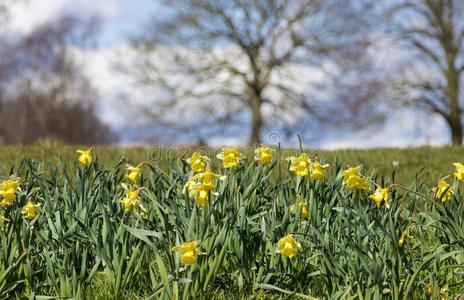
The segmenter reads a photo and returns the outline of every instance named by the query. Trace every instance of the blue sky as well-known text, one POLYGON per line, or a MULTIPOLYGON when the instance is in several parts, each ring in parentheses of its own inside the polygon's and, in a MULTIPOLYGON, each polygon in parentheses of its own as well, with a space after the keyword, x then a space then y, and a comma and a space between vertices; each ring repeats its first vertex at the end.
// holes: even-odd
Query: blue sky
MULTIPOLYGON (((160 10, 155 1, 151 0, 114 0, 114 10, 113 15, 109 14, 105 16, 104 7, 100 12, 102 15, 103 26, 101 36, 101 47, 110 47, 127 42, 127 36, 134 34, 140 30, 150 17, 160 10)), ((81 7, 83 14, 87 8, 89 7, 81 7)), ((79 7, 79 4, 71 4, 79 7)))

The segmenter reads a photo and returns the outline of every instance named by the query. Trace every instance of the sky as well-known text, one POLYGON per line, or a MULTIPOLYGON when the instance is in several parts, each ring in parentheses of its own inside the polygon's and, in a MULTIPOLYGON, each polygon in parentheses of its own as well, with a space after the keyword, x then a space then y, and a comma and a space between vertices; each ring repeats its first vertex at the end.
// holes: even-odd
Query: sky
MULTIPOLYGON (((150 124, 137 121, 137 113, 130 110, 120 100, 121 94, 130 99, 140 99, 147 92, 133 88, 131 78, 114 70, 114 63, 131 56, 128 38, 142 29, 151 16, 163 13, 154 0, 29 0, 23 3, 15 4, 11 11, 10 29, 19 34, 26 34, 41 24, 54 19, 65 13, 75 13, 85 16, 97 15, 101 20, 102 25, 98 48, 94 49, 76 49, 78 58, 87 76, 91 79, 102 98, 98 106, 98 114, 103 121, 111 126, 121 138, 121 143, 126 145, 139 144, 147 141, 147 137, 153 128, 150 124)), ((354 132, 349 130, 327 129, 323 133, 311 131, 311 127, 299 133, 309 147, 329 149, 352 148, 397 147, 446 144, 449 140, 447 127, 440 118, 416 111, 404 109, 390 116, 384 126, 377 126, 354 132)), ((211 137, 209 141, 212 146, 239 145, 246 143, 247 134, 234 131, 226 132, 221 136, 211 137)), ((264 133, 263 142, 272 143, 276 141, 274 134, 278 136, 277 141, 289 146, 297 145, 297 136, 286 137, 271 130, 272 134, 264 133)), ((176 141, 181 144, 191 144, 187 134, 183 139, 176 141)), ((160 136, 160 142, 172 142, 169 138, 160 136)))

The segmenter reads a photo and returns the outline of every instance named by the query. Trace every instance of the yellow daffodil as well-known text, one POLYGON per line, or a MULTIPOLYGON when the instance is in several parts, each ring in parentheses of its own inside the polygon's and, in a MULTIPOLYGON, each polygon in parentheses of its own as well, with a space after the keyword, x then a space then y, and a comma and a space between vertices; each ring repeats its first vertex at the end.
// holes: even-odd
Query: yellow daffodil
POLYGON ((376 205, 379 209, 383 201, 384 202, 385 202, 388 207, 389 193, 389 188, 377 188, 374 194, 369 195, 369 199, 373 200, 376 204, 376 205))
MULTIPOLYGON (((297 205, 297 206, 300 211, 300 215, 302 219, 307 219, 309 216, 309 207, 307 203, 303 201, 299 201, 297 205)), ((296 212, 295 205, 293 205, 290 207, 290 211, 293 213, 295 213, 296 212)))
MULTIPOLYGON (((446 300, 448 299, 447 295, 448 289, 448 284, 447 284, 439 290, 440 300, 446 300)), ((429 296, 433 296, 434 292, 434 287, 433 283, 429 283, 427 286, 427 295, 429 296)), ((460 299, 461 297, 460 298, 459 296, 454 299, 460 299)))
POLYGON ((454 166, 456 170, 454 174, 455 177, 460 181, 464 181, 464 165, 460 163, 453 163, 454 166))
POLYGON ((139 212, 139 208, 142 212, 146 211, 141 201, 140 194, 141 189, 129 188, 126 191, 126 196, 122 199, 119 202, 123 205, 124 211, 125 213, 134 212, 139 212))
MULTIPOLYGON (((448 300, 449 298, 447 297, 448 291, 448 284, 445 285, 445 286, 440 289, 440 300, 448 300)), ((457 299, 462 298, 462 294, 459 298, 455 298, 457 299)))
POLYGON ((183 192, 184 194, 188 194, 190 196, 194 196, 196 192, 200 189, 201 184, 194 179, 191 179, 187 181, 187 182, 184 186, 183 192))
POLYGON ((19 189, 20 182, 20 178, 19 178, 15 176, 11 176, 8 180, 3 181, 0 185, 0 197, 1 195, 2 199, 0 202, 0 207, 3 206, 10 206, 16 198, 16 193, 19 189))
POLYGON ((361 166, 356 167, 351 167, 343 171, 342 172, 342 176, 344 179, 343 183, 347 186, 351 188, 362 190, 368 190, 369 188, 368 181, 369 180, 360 173, 361 166))
POLYGON ((207 167, 207 163, 209 160, 210 159, 206 156, 199 154, 201 153, 196 152, 195 151, 189 159, 187 159, 187 163, 189 163, 192 169, 195 173, 198 173, 205 172, 207 167))
POLYGON ((324 180, 325 176, 323 170, 329 167, 331 165, 327 164, 322 164, 318 161, 317 160, 311 163, 310 174, 310 179, 317 180, 324 180))
POLYGON ((126 178, 130 183, 134 184, 137 183, 141 176, 141 168, 143 164, 144 163, 142 163, 135 167, 127 164, 126 171, 127 169, 126 178))
POLYGON ((216 187, 216 181, 221 178, 221 176, 210 171, 205 171, 207 172, 200 173, 199 178, 201 182, 202 188, 202 190, 209 191, 211 191, 215 189, 216 187))
POLYGON ((353 176, 362 176, 360 172, 361 166, 362 165, 355 167, 350 167, 345 170, 342 171, 342 176, 343 176, 345 180, 350 177, 353 176))
POLYGON ((218 193, 211 191, 205 190, 200 183, 190 182, 187 188, 188 190, 189 196, 196 199, 196 204, 197 202, 198 207, 204 207, 204 206, 208 201, 211 195, 217 196, 219 194, 218 193))
POLYGON ((86 150, 79 150, 75 151, 79 154, 79 158, 78 159, 80 163, 84 166, 87 166, 91 164, 93 159, 92 154, 92 149, 93 149, 92 147, 86 150))
POLYGON ((291 258, 295 256, 301 248, 301 246, 299 242, 294 238, 292 234, 290 234, 280 239, 277 244, 276 253, 279 253, 284 256, 291 258))
POLYGON ((369 189, 368 182, 367 178, 363 176, 350 176, 345 182, 345 184, 349 187, 361 190, 367 190, 369 189))
POLYGON ((454 188, 443 179, 442 179, 438 182, 438 186, 433 189, 434 194, 435 192, 435 197, 443 202, 445 202, 452 199, 454 192, 454 188))
POLYGON ((256 149, 255 150, 255 161, 258 161, 260 164, 265 165, 271 164, 273 159, 273 153, 275 150, 271 148, 263 146, 261 146, 256 149))
POLYGON ((245 156, 239 152, 241 151, 237 148, 223 148, 221 153, 217 155, 217 158, 223 161, 223 167, 226 168, 234 168, 238 166, 240 162, 244 157, 245 156))
POLYGON ((35 218, 40 207, 40 204, 35 204, 30 200, 28 200, 27 204, 23 207, 22 212, 22 213, 26 219, 31 220, 35 218))
POLYGON ((196 263, 197 263, 197 259, 199 252, 198 248, 199 242, 200 241, 194 241, 190 242, 184 243, 173 248, 172 250, 180 253, 181 255, 181 262, 186 265, 192 265, 196 263))
POLYGON ((190 179, 192 180, 198 180, 199 183, 201 183, 201 188, 202 190, 211 191, 215 189, 217 180, 225 180, 226 176, 222 176, 213 172, 209 170, 206 171, 201 173, 196 174, 190 179))
POLYGON ((398 242, 398 244, 399 248, 403 248, 404 246, 405 241, 412 240, 413 238, 413 237, 410 233, 410 227, 409 227, 404 231, 403 231, 398 242))
POLYGON ((204 207, 205 203, 208 201, 209 197, 209 192, 205 190, 200 190, 197 195, 197 205, 200 207, 204 207))
POLYGON ((291 163, 289 170, 293 172, 296 176, 305 176, 309 174, 310 167, 311 165, 311 161, 309 157, 306 153, 304 153, 297 157, 287 157, 289 158, 285 159, 291 163))
POLYGON ((207 169, 207 171, 200 173, 196 174, 188 181, 184 187, 184 193, 187 192, 190 197, 195 198, 199 207, 203 207, 209 199, 211 195, 217 196, 219 194, 213 191, 216 189, 217 180, 224 180, 227 176, 222 176, 211 171, 207 169))

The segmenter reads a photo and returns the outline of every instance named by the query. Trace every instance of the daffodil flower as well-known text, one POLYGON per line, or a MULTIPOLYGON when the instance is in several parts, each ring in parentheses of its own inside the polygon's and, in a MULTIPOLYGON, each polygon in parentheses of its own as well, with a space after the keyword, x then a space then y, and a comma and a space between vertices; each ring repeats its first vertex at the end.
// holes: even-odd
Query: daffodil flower
POLYGON ((127 172, 126 174, 126 178, 129 182, 133 184, 137 183, 141 176, 141 168, 144 163, 142 163, 135 167, 128 164, 126 168, 127 172))
POLYGON ((325 176, 323 170, 329 167, 331 165, 327 164, 322 164, 318 161, 317 160, 313 162, 312 162, 310 166, 311 166, 310 171, 310 179, 317 180, 324 180, 325 176))
POLYGON ((200 153, 196 152, 195 151, 192 155, 187 161, 194 172, 197 173, 205 172, 207 167, 207 163, 209 160, 208 156, 201 155, 200 153))
POLYGON ((16 193, 19 189, 20 182, 20 178, 19 178, 15 176, 11 176, 8 180, 3 181, 0 185, 0 197, 1 195, 2 199, 0 202, 0 207, 5 206, 10 206, 16 198, 16 193))
POLYGON ((350 176, 345 182, 345 184, 349 187, 356 189, 363 190, 367 190, 369 189, 368 182, 367 178, 363 176, 350 176))
POLYGON ((199 207, 203 207, 209 199, 211 195, 217 196, 219 194, 215 192, 217 180, 224 180, 227 176, 222 176, 211 171, 207 169, 207 171, 194 175, 186 184, 184 187, 184 193, 188 193, 189 197, 196 198, 197 204, 199 207))
POLYGON ((288 234, 288 235, 280 239, 277 244, 276 253, 279 253, 284 256, 291 258, 295 256, 301 248, 301 244, 294 238, 292 234, 288 234))
POLYGON ((218 194, 217 192, 209 191, 204 189, 201 184, 197 183, 190 185, 189 193, 189 196, 196 199, 196 204, 197 202, 198 207, 204 207, 207 202, 209 201, 210 197, 210 195, 215 196, 219 195, 218 194))
POLYGON ((387 204, 388 204, 389 196, 389 188, 377 188, 374 194, 369 195, 369 199, 373 200, 376 204, 376 205, 379 209, 380 207, 383 201, 384 202, 387 204))
POLYGON ((84 166, 87 166, 91 164, 93 160, 92 153, 92 151, 93 147, 90 148, 86 150, 79 150, 75 151, 79 154, 79 158, 78 159, 80 163, 84 166))
POLYGON ((254 156, 255 161, 256 161, 263 165, 267 165, 272 163, 273 159, 273 153, 275 150, 271 148, 263 146, 261 146, 256 149, 255 150, 255 158, 254 156))
POLYGON ((23 207, 22 212, 22 213, 26 219, 31 220, 35 218, 39 209, 41 205, 39 204, 35 204, 29 199, 25 206, 23 207))
POLYGON ((238 148, 223 148, 221 153, 217 154, 217 158, 223 161, 223 167, 226 168, 236 168, 244 157, 244 156, 240 151, 238 148))
POLYGON ((194 196, 195 194, 199 189, 199 188, 201 185, 199 182, 194 179, 191 179, 187 181, 188 182, 184 185, 183 192, 184 194, 188 194, 190 196, 194 196))
POLYGON ((196 174, 190 179, 194 181, 196 180, 201 183, 202 189, 207 191, 211 191, 215 189, 216 187, 217 180, 225 180, 227 176, 222 176, 211 171, 212 170, 207 170, 207 171, 200 173, 196 174))
POLYGON ((293 157, 288 157, 286 160, 290 162, 290 166, 289 170, 295 174, 297 176, 307 176, 309 173, 310 168, 311 164, 311 161, 309 157, 306 153, 304 153, 297 157, 291 156, 293 157))
POLYGON ((442 203, 452 199, 454 192, 454 188, 443 179, 441 179, 438 183, 438 187, 433 188, 433 193, 434 191, 436 199, 441 199, 442 203))
POLYGON ((146 210, 143 205, 141 201, 140 194, 141 189, 129 188, 124 187, 126 188, 126 196, 122 199, 119 202, 123 205, 124 211, 125 213, 134 212, 138 213, 140 211, 145 212, 146 210))
MULTIPOLYGON (((309 207, 307 203, 303 201, 299 201, 297 205, 297 206, 300 211, 300 215, 302 219, 307 219, 309 216, 309 207)), ((290 211, 293 213, 296 213, 296 210, 295 205, 293 205, 290 207, 290 211)))
POLYGON ((180 253, 181 255, 181 262, 185 265, 192 265, 198 262, 197 261, 199 251, 198 249, 199 241, 193 241, 191 242, 184 243, 173 248, 172 250, 180 253))
POLYGON ((409 227, 404 231, 403 231, 398 242, 398 244, 399 248, 403 248, 405 243, 405 241, 414 239, 413 238, 413 237, 410 233, 410 227, 409 227))
POLYGON ((204 206, 209 199, 209 191, 203 190, 199 190, 197 194, 197 205, 200 207, 204 207, 204 206))
POLYGON ((454 176, 460 181, 464 181, 464 165, 460 163, 453 163, 453 164, 456 169, 454 176))
POLYGON ((358 167, 351 167, 343 171, 342 172, 342 176, 344 179, 343 183, 347 186, 351 188, 362 190, 369 190, 368 179, 360 173, 361 166, 356 166, 358 167))

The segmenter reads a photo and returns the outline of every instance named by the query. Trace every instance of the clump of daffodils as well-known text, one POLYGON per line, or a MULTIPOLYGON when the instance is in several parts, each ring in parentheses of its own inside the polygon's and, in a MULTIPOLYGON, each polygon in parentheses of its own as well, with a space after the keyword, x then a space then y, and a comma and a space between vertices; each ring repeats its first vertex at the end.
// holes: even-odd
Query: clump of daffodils
POLYGON ((39 202, 39 204, 35 204, 29 199, 25 206, 22 209, 22 213, 26 219, 31 220, 32 220, 36 217, 40 207, 41 206, 39 202))
POLYGON ((290 162, 290 166, 289 170, 295 174, 293 175, 300 176, 308 176, 309 174, 310 179, 317 180, 324 180, 325 177, 324 170, 330 166, 329 164, 323 164, 317 160, 312 161, 305 152, 297 157, 293 156, 287 158, 286 160, 290 162))
POLYGON ((245 158, 245 157, 240 151, 238 148, 223 148, 221 153, 217 154, 217 158, 223 161, 223 167, 232 169, 237 167, 240 163, 241 160, 245 158))
POLYGON ((0 195, 1 197, 0 206, 8 206, 12 205, 14 200, 16 199, 16 192, 20 190, 20 178, 15 176, 11 176, 10 178, 0 183, 0 195))
POLYGON ((361 166, 356 166, 358 167, 350 167, 343 171, 342 170, 343 184, 351 188, 355 189, 364 190, 368 190, 369 188, 368 181, 367 177, 363 176, 360 172, 361 166))
POLYGON ((369 195, 369 199, 373 200, 379 209, 382 203, 383 201, 388 209, 390 207, 389 202, 389 188, 380 188, 379 186, 373 194, 369 195))
POLYGON ((184 193, 188 193, 189 197, 195 198, 198 206, 203 207, 210 198, 211 194, 217 196, 217 193, 215 191, 218 180, 225 180, 226 177, 215 173, 210 170, 200 173, 196 174, 189 179, 184 188, 184 193))
POLYGON ((273 159, 273 152, 276 150, 269 147, 263 146, 261 146, 256 149, 255 150, 255 155, 254 157, 255 161, 259 162, 259 164, 264 165, 268 165, 272 163, 273 159))
POLYGON ((140 193, 143 190, 139 188, 137 189, 134 187, 130 187, 130 188, 123 184, 123 186, 126 190, 126 194, 124 198, 118 201, 123 205, 124 211, 125 213, 136 212, 134 213, 139 213, 140 211, 145 212, 146 212, 146 210, 143 205, 141 200, 140 193))
POLYGON ((443 179, 441 179, 438 183, 437 187, 433 188, 433 191, 435 195, 435 197, 443 202, 445 202, 452 199, 454 192, 454 188, 443 179))
POLYGON ((88 148, 90 149, 84 150, 79 150, 75 151, 79 154, 78 160, 84 167, 88 166, 92 163, 93 159, 92 153, 93 147, 88 148))
POLYGON ((174 247, 172 250, 180 253, 181 257, 180 256, 181 262, 185 265, 192 265, 196 263, 198 258, 198 254, 200 254, 198 247, 199 245, 199 241, 194 241, 190 242, 187 242, 180 245, 174 247))
POLYGON ((194 152, 191 157, 187 159, 187 162, 195 173, 199 173, 204 172, 206 171, 209 160, 210 160, 208 156, 204 155, 202 155, 198 152, 194 152))
POLYGON ((298 252, 302 248, 300 243, 296 240, 292 234, 288 234, 288 235, 280 239, 277 243, 276 253, 279 253, 284 256, 287 257, 291 258, 295 256, 298 252))
POLYGON ((309 157, 305 152, 297 157, 291 156, 293 157, 288 157, 286 160, 290 162, 290 166, 289 170, 295 174, 297 176, 307 176, 309 173, 311 162, 310 158, 309 157))

